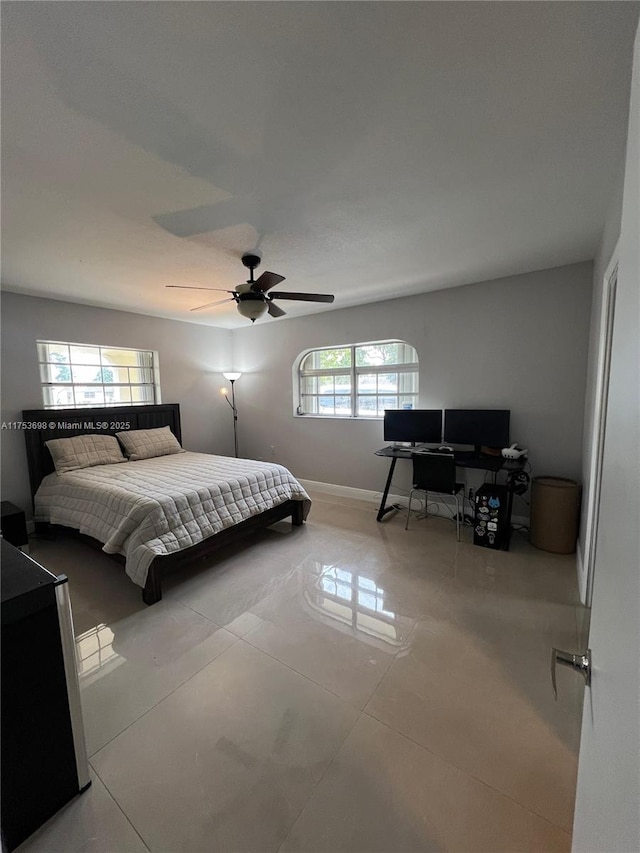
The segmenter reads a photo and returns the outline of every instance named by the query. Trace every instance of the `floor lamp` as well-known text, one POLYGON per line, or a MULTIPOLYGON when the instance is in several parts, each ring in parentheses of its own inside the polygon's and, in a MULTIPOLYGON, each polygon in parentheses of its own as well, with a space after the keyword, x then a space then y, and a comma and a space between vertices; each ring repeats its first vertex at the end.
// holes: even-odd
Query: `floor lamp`
POLYGON ((235 382, 242 374, 239 372, 224 372, 223 375, 231 384, 231 400, 229 399, 227 389, 223 387, 222 392, 233 411, 234 443, 235 456, 237 459, 238 455, 237 413, 237 409, 235 403, 235 395, 234 386, 235 382))

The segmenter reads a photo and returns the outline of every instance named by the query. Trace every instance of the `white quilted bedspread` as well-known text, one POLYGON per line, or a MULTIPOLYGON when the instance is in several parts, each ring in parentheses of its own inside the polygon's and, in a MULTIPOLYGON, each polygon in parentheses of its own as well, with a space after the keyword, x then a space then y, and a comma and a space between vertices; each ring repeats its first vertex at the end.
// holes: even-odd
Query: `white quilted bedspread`
POLYGON ((224 529, 291 499, 307 501, 306 512, 310 506, 309 497, 301 485, 286 468, 277 464, 189 452, 120 464, 104 465, 45 477, 36 493, 34 519, 74 528, 101 541, 105 552, 125 555, 127 575, 140 587, 145 585, 149 565, 156 556, 173 553, 197 543, 224 529))

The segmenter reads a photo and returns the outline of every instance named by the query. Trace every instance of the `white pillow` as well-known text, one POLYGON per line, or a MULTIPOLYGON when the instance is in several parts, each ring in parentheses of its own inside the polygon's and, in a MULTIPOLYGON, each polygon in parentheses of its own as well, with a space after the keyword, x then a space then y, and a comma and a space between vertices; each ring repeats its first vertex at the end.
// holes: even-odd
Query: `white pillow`
POLYGON ((57 473, 62 473, 94 466, 126 462, 117 440, 114 436, 99 434, 85 434, 67 438, 55 439, 50 440, 45 443, 49 450, 57 473))
POLYGON ((180 444, 171 431, 169 425, 161 428, 142 430, 134 430, 119 432, 116 435, 121 442, 130 461, 134 461, 184 452, 180 444))

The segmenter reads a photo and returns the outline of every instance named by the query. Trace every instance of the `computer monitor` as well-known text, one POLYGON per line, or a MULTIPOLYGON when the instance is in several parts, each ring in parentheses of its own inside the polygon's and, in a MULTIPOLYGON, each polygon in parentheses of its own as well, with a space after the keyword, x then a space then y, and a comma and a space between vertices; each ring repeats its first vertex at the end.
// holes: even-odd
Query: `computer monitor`
POLYGON ((482 445, 493 448, 502 448, 509 445, 510 410, 490 410, 450 409, 445 411, 444 418, 444 442, 450 444, 459 444, 474 445, 475 451, 479 453, 482 445))
POLYGON ((425 443, 441 443, 442 431, 442 410, 403 409, 401 410, 385 410, 384 419, 384 440, 396 442, 410 442, 414 444, 425 443))

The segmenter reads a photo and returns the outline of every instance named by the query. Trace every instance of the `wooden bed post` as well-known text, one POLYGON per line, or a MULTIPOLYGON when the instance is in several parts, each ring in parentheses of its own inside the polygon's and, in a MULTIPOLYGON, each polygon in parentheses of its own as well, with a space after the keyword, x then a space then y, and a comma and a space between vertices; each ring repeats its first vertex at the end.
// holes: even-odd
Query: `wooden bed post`
POLYGON ((304 501, 300 500, 295 500, 292 513, 292 526, 301 526, 304 522, 304 501))
POLYGON ((161 579, 161 568, 152 564, 149 568, 146 582, 142 593, 142 597, 145 604, 152 605, 158 602, 162 599, 161 579))

